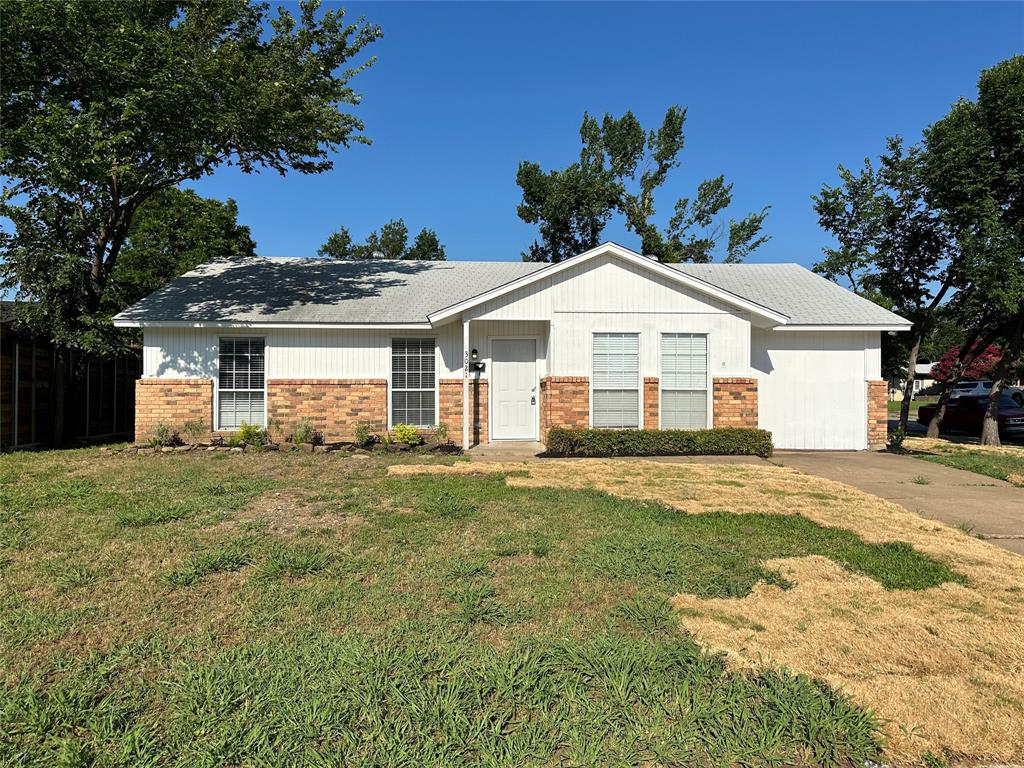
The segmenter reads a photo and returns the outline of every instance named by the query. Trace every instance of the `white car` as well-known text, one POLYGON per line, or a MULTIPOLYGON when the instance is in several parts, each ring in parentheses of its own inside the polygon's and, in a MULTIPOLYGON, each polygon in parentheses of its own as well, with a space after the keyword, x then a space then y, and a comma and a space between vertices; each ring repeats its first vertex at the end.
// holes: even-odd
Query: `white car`
POLYGON ((979 381, 965 380, 957 383, 950 394, 950 399, 955 399, 963 395, 979 397, 984 397, 990 395, 994 382, 990 380, 986 381, 979 381))
MULTIPOLYGON (((986 397, 990 395, 994 384, 992 380, 980 381, 964 380, 955 385, 950 395, 950 400, 955 399, 962 395, 966 395, 976 397, 986 397)), ((1018 387, 1004 385, 1003 394, 1009 394, 1023 391, 1018 387)))

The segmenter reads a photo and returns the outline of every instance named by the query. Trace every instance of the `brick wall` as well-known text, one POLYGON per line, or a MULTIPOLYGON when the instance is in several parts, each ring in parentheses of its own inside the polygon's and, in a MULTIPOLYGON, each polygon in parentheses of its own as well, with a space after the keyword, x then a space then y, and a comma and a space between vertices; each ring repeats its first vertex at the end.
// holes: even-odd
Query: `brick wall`
POLYGON ((589 427, 589 412, 590 398, 588 377, 550 376, 542 379, 540 383, 541 393, 541 439, 545 440, 548 429, 553 426, 584 428, 589 427))
POLYGON ((208 431, 212 430, 213 406, 212 379, 148 379, 144 378, 136 381, 136 395, 135 438, 137 442, 146 441, 153 435, 154 428, 159 424, 165 424, 173 430, 181 431, 186 422, 200 420, 208 431))
POLYGON ((267 414, 269 423, 277 422, 282 436, 290 435, 303 417, 309 419, 314 428, 322 432, 326 441, 351 440, 354 436, 355 425, 369 422, 373 431, 380 432, 388 428, 387 379, 279 379, 267 381, 267 414))
MULTIPOLYGON (((462 415, 463 383, 462 379, 448 379, 439 381, 439 423, 447 425, 449 438, 459 446, 462 442, 462 415)), ((470 440, 473 445, 485 443, 489 440, 488 427, 489 404, 488 397, 488 381, 484 379, 470 379, 470 440)))
POLYGON ((753 378, 714 378, 713 383, 713 427, 747 427, 758 428, 758 391, 757 380, 753 378))
POLYGON ((888 427, 887 396, 887 382, 883 380, 870 380, 866 382, 867 388, 867 415, 868 421, 867 430, 869 447, 881 447, 886 444, 888 427))
POLYGON ((659 429, 659 410, 660 404, 659 377, 644 377, 644 383, 643 402, 644 420, 643 427, 646 429, 659 429))

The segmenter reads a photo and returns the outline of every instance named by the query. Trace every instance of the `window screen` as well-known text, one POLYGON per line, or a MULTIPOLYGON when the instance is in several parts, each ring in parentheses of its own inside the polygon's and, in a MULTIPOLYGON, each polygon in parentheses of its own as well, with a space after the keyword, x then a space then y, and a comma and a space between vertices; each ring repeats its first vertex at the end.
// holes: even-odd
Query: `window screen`
POLYGON ((435 403, 436 399, 435 342, 434 338, 394 338, 392 342, 391 383, 391 402, 392 424, 404 423, 422 427, 436 426, 435 403))
POLYGON ((666 333, 661 338, 661 428, 666 429, 703 429, 707 427, 707 338, 706 334, 666 333))
POLYGON ((264 426, 265 345, 262 337, 221 337, 219 343, 218 428, 224 430, 238 429, 243 422, 264 426))
POLYGON ((639 335, 635 333, 595 333, 593 337, 593 353, 592 406, 591 423, 594 428, 639 428, 639 335))

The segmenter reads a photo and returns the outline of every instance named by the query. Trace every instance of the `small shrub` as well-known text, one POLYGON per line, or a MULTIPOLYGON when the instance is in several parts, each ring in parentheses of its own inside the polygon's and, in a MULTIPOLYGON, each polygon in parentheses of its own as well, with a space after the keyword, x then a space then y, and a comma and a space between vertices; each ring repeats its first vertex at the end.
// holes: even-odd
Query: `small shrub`
POLYGON ((354 441, 357 446, 365 448, 370 446, 379 441, 378 436, 372 432, 371 424, 365 422, 361 422, 356 425, 354 429, 354 441))
POLYGON ((720 428, 701 430, 593 429, 569 429, 554 427, 548 431, 546 445, 548 455, 585 457, 683 455, 755 455, 765 458, 772 456, 773 448, 770 431, 750 428, 720 428))
POLYGON ((393 429, 394 437, 397 442, 412 446, 420 444, 422 442, 416 427, 409 424, 395 424, 393 429))
POLYGON ((324 441, 323 434, 321 431, 314 429, 313 425, 308 417, 303 417, 298 423, 292 436, 292 442, 295 444, 301 444, 322 445, 324 441))
POLYGON ((228 436, 224 441, 224 445, 231 448, 240 447, 244 444, 242 437, 239 433, 233 433, 228 436))
POLYGON ((171 427, 163 423, 158 423, 153 430, 153 435, 150 439, 149 444, 152 447, 171 447, 184 444, 180 436, 177 431, 173 431, 171 427))
POLYGON ((207 426, 203 419, 195 419, 186 422, 183 426, 183 430, 192 443, 198 442, 201 437, 208 431, 207 426))
POLYGON ((887 439, 887 449, 894 452, 899 452, 903 450, 903 444, 906 437, 906 431, 902 428, 897 428, 888 434, 887 439))
POLYGON ((448 427, 446 423, 441 423, 434 429, 434 437, 436 442, 440 444, 445 444, 450 443, 448 427))
POLYGON ((248 423, 243 421, 236 435, 239 438, 240 444, 251 447, 261 447, 269 441, 269 435, 266 429, 258 425, 248 423))

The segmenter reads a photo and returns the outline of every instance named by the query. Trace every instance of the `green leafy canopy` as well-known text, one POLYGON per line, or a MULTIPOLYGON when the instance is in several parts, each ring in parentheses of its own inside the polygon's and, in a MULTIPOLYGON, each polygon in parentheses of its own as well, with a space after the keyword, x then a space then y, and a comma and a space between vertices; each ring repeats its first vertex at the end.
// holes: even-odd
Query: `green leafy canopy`
POLYGON ((410 246, 408 239, 408 228, 403 219, 398 218, 383 225, 379 231, 371 231, 364 244, 356 244, 347 228, 343 227, 331 235, 325 243, 318 250, 318 255, 329 258, 349 260, 367 259, 372 260, 390 259, 402 260, 437 261, 446 260, 445 248, 441 243, 435 231, 425 228, 418 233, 410 246))
POLYGON ((237 0, 192 0, 28 3, 0 0, 0 27, 3 149, 0 153, 0 173, 6 180, 0 211, 11 223, 1 235, 0 286, 14 287, 37 304, 37 330, 66 345, 97 350, 119 345, 108 318, 123 307, 124 291, 111 289, 135 214, 159 192, 209 174, 222 165, 233 165, 247 173, 264 169, 318 173, 331 169, 334 150, 366 141, 361 120, 345 110, 360 103, 350 80, 373 60, 352 64, 364 48, 382 35, 378 27, 360 20, 349 24, 339 6, 321 12, 318 1, 301 2, 297 16, 282 8, 271 16, 267 5, 237 0))
POLYGON ((683 198, 676 202, 673 214, 663 232, 655 222, 655 191, 664 184, 670 171, 677 166, 684 143, 685 110, 677 106, 669 108, 660 127, 646 132, 631 111, 617 119, 607 113, 601 121, 585 113, 580 130, 582 146, 578 161, 561 170, 543 171, 536 162, 521 162, 516 179, 524 197, 517 211, 523 222, 539 224, 541 240, 533 243, 523 258, 534 261, 559 261, 598 245, 603 229, 615 212, 624 216, 627 228, 640 237, 643 252, 665 262, 709 262, 726 232, 725 262, 741 261, 770 238, 761 232, 769 207, 738 220, 720 221, 719 216, 732 202, 732 186, 722 175, 699 183, 695 199, 683 198))

